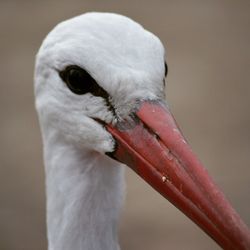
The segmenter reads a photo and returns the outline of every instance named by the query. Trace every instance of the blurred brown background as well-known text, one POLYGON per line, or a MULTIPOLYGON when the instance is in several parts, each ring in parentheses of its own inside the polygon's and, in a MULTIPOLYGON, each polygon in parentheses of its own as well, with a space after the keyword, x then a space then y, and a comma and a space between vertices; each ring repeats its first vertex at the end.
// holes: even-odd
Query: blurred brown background
MULTIPOLYGON (((0 70, 1 74, 0 109, 1 119, 0 140, 0 250, 46 250, 45 207, 44 178, 40 132, 33 103, 33 74, 35 55, 45 35, 60 21, 87 11, 103 11, 116 12, 129 16, 160 37, 167 49, 167 58, 169 69, 167 96, 173 112, 189 142, 216 181, 226 194, 245 221, 250 226, 249 206, 250 202, 250 115, 249 111, 250 101, 250 1, 211 0, 195 1, 176 0, 120 1, 115 0, 55 1, 26 1, 0 0, 0 70)), ((197 249, 202 250, 219 249, 214 243, 190 221, 130 171, 127 172, 128 193, 121 224, 120 238, 122 249, 133 250, 197 249)))

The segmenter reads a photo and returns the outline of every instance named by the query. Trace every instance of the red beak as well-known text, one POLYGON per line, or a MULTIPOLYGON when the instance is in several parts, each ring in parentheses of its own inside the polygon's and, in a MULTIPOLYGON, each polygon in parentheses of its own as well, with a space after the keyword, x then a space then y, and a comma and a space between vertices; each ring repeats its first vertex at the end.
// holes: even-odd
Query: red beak
POLYGON ((163 103, 154 101, 143 101, 134 113, 132 118, 126 121, 119 122, 115 126, 107 125, 107 129, 113 136, 117 142, 117 146, 115 152, 111 153, 114 158, 130 167, 155 189, 171 202, 192 220, 209 235, 224 249, 250 249, 250 231, 214 183, 185 140, 169 110, 163 103))

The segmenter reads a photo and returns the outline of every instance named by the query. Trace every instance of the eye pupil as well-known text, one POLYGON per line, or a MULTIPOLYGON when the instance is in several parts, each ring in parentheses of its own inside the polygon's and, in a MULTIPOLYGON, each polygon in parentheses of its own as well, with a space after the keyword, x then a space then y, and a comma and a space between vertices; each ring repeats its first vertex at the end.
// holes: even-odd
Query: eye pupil
POLYGON ((60 72, 60 75, 61 77, 68 87, 73 93, 81 95, 87 93, 91 91, 91 87, 94 80, 85 70, 77 66, 68 66, 67 68, 60 72))
POLYGON ((67 76, 67 82, 69 86, 77 92, 80 92, 82 87, 81 85, 85 84, 81 81, 83 77, 80 71, 75 69, 70 69, 67 76))

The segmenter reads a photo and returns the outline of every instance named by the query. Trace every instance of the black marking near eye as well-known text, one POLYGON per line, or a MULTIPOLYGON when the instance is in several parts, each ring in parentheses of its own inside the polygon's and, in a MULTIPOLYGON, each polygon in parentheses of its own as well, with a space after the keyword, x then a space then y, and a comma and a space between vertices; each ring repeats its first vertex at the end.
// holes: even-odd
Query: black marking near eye
POLYGON ((167 76, 168 72, 168 67, 166 61, 165 63, 165 78, 167 76))
POLYGON ((111 101, 111 97, 109 95, 95 80, 86 70, 76 65, 69 65, 63 70, 59 72, 59 74, 61 78, 66 84, 69 89, 74 93, 80 95, 86 94, 87 93, 91 93, 92 95, 102 97, 106 102, 107 106, 108 106, 110 111, 115 115, 116 115, 115 109, 112 105, 111 101))
POLYGON ((166 83, 165 82, 168 72, 168 67, 166 62, 164 63, 165 67, 165 77, 163 78, 163 82, 164 88, 166 83))

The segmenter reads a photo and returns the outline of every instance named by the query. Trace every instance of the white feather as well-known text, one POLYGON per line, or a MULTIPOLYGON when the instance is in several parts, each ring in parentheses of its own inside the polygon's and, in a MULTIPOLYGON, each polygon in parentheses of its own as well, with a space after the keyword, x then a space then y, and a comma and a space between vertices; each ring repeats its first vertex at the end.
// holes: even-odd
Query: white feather
POLYGON ((111 135, 98 123, 91 118, 98 118, 108 123, 113 122, 117 119, 109 109, 103 99, 90 94, 76 95, 70 91, 57 73, 69 65, 77 65, 87 70, 102 88, 110 94, 112 103, 120 120, 126 118, 134 106, 138 99, 155 99, 164 97, 163 85, 164 73, 164 49, 159 39, 140 25, 128 18, 120 15, 107 13, 88 13, 63 22, 56 26, 44 41, 37 56, 35 75, 35 84, 36 106, 38 112, 43 137, 46 172, 47 196, 47 221, 49 250, 115 250, 119 249, 117 238, 117 225, 123 198, 123 171, 120 164, 106 157, 104 152, 111 152, 114 148, 114 142, 111 135))

